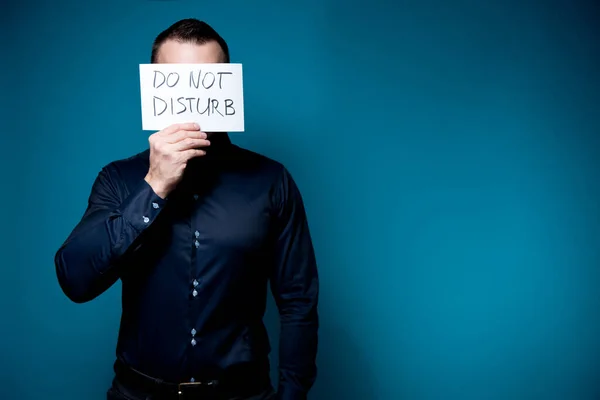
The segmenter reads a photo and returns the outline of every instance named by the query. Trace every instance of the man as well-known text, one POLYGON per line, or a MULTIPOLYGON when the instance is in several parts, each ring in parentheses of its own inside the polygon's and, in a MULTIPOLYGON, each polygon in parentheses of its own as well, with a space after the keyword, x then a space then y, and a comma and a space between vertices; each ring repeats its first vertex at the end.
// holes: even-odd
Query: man
MULTIPOLYGON (((278 162, 233 145, 226 133, 204 133, 195 123, 172 125, 150 136, 149 149, 130 158, 112 162, 101 169, 93 185, 86 212, 55 256, 58 280, 65 294, 75 303, 93 300, 120 279, 122 283, 122 314, 113 384, 108 392, 108 399, 270 399, 293 400, 306 399, 316 375, 318 279, 316 263, 301 195, 289 172, 278 162), (280 311, 279 380, 276 391, 269 378, 269 341, 263 322, 268 282, 280 311)), ((152 63, 206 63, 229 62, 229 50, 224 40, 207 23, 187 18, 174 24, 156 37, 152 52, 152 63)))

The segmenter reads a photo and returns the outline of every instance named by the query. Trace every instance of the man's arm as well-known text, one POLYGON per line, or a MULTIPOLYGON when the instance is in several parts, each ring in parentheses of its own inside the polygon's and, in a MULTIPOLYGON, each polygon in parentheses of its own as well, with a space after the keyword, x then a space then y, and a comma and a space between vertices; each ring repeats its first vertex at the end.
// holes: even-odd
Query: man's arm
POLYGON ((87 208, 82 219, 57 252, 55 258, 56 271, 61 288, 72 301, 82 303, 94 299, 114 284, 120 275, 125 254, 133 254, 140 246, 143 235, 160 213, 165 204, 164 200, 181 180, 188 161, 192 158, 207 154, 202 148, 210 145, 206 135, 195 122, 172 125, 151 135, 149 139, 150 149, 148 174, 130 191, 126 198, 122 198, 115 182, 119 179, 114 167, 109 165, 102 169, 95 181, 90 195, 87 208))
POLYGON ((82 218, 55 255, 56 272, 60 286, 69 299, 77 303, 87 302, 95 298, 112 286, 120 276, 120 267, 119 262, 127 251, 136 246, 132 246, 140 236, 154 221, 165 205, 165 201, 154 192, 152 188, 145 180, 141 180, 122 202, 117 189, 113 181, 115 172, 110 166, 105 166, 98 175, 93 185, 86 210, 82 218))
POLYGON ((319 290, 319 283, 315 256, 302 198, 297 186, 288 171, 284 168, 281 180, 274 194, 274 205, 276 209, 276 239, 275 264, 271 279, 271 288, 280 314, 281 328, 279 348, 279 371, 278 400, 304 400, 314 383, 316 376, 316 361, 319 319, 317 310, 319 290))

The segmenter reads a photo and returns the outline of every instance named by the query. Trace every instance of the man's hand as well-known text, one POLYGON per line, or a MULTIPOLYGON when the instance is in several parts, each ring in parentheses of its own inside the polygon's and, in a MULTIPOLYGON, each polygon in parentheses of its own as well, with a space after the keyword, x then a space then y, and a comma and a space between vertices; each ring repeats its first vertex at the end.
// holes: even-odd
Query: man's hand
POLYGON ((188 161, 193 158, 205 155, 207 153, 200 148, 210 146, 210 142, 207 139, 207 133, 201 132, 198 125, 194 123, 185 123, 183 124, 175 124, 153 134, 149 137, 150 149, 150 167, 145 179, 157 195, 164 199, 176 186, 182 179, 188 161))

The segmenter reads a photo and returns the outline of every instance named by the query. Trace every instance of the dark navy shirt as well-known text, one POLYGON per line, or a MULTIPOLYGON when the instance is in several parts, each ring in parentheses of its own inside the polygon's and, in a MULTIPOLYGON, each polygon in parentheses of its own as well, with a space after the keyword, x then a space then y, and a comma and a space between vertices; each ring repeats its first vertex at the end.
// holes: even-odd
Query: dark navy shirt
POLYGON ((314 252, 301 195, 288 170, 280 163, 232 144, 226 133, 213 137, 207 155, 190 161, 180 184, 165 200, 161 199, 144 180, 149 168, 149 149, 128 159, 115 161, 102 168, 93 185, 85 214, 56 254, 55 261, 58 280, 65 294, 74 302, 81 303, 94 299, 120 279, 122 283, 122 315, 117 347, 117 357, 128 365, 148 375, 171 382, 189 381, 208 368, 224 368, 246 362, 269 363, 270 344, 263 321, 269 284, 279 310, 281 323, 278 395, 280 399, 304 399, 316 377, 318 278, 314 252))

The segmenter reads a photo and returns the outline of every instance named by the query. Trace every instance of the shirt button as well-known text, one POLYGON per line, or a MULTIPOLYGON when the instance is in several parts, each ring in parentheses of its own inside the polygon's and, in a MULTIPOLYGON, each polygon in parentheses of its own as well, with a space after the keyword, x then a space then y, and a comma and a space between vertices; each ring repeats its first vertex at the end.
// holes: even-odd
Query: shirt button
POLYGON ((197 240, 194 242, 195 247, 198 248, 199 248, 200 244, 197 240))
POLYGON ((149 222, 149 218, 147 216, 143 216, 143 219, 144 223, 148 223, 149 222))
POLYGON ((200 284, 199 283, 195 278, 194 281, 192 283, 194 287, 196 287, 200 284))
POLYGON ((195 231, 194 235, 195 235, 196 238, 199 238, 200 234, 199 231, 195 231))
POLYGON ((154 202, 153 201, 152 205, 154 209, 158 209, 159 207, 158 203, 154 202))
POLYGON ((199 196, 196 194, 193 195, 194 200, 198 200, 199 196))
POLYGON ((197 343, 195 339, 192 339, 191 342, 192 346, 195 346, 197 343))
POLYGON ((197 290, 193 290, 192 294, 195 298, 198 294, 197 290))
POLYGON ((191 335, 194 336, 196 335, 197 331, 194 329, 191 330, 191 335))

